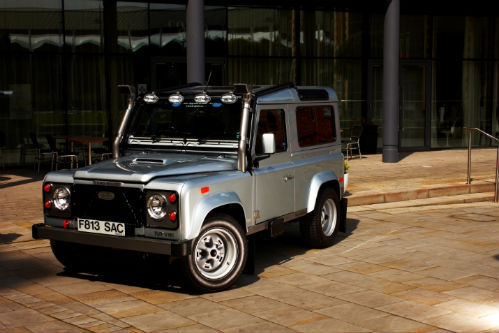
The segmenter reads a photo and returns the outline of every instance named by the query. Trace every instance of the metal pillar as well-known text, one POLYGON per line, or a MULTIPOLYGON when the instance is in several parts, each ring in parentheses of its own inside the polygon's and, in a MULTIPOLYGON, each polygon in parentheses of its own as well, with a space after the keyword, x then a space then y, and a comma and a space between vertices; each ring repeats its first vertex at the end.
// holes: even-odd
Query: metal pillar
POLYGON ((383 98, 384 102, 383 117, 383 162, 394 163, 399 161, 398 148, 399 108, 399 33, 400 11, 400 0, 390 0, 386 9, 384 24, 384 43, 383 66, 383 98))
POLYGON ((204 0, 187 0, 186 21, 187 56, 187 83, 195 82, 204 83, 205 79, 205 51, 204 42, 205 44, 204 35, 204 0))

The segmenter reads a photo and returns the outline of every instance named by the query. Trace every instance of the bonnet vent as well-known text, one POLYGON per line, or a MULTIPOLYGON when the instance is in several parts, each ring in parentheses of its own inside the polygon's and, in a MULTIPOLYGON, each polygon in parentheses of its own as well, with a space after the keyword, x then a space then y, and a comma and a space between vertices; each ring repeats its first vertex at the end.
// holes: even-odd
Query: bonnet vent
POLYGON ((132 162, 139 164, 165 164, 165 160, 161 159, 145 158, 137 158, 132 162))

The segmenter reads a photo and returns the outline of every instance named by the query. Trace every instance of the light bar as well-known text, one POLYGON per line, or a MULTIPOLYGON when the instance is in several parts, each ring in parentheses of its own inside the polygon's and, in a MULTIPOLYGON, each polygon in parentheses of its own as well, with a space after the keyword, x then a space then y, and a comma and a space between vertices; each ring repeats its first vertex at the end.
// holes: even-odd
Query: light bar
POLYGON ((159 99, 160 98, 153 93, 149 93, 151 94, 146 94, 143 99, 145 103, 151 104, 156 103, 159 99))
POLYGON ((221 100, 224 104, 232 104, 236 102, 238 97, 231 92, 229 93, 225 93, 227 94, 222 95, 221 100))
POLYGON ((209 103, 211 101, 211 97, 204 92, 200 94, 199 94, 194 97, 194 100, 196 103, 205 104, 209 103))
POLYGON ((175 94, 170 95, 168 99, 170 103, 175 105, 179 105, 184 101, 184 97, 178 92, 174 93, 175 94))

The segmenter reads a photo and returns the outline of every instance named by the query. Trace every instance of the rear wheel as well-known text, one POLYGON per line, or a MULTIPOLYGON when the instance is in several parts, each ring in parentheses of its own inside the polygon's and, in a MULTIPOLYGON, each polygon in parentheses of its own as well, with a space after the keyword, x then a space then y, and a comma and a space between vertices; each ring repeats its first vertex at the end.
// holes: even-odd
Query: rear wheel
POLYGON ((206 221, 202 228, 198 237, 193 240, 192 253, 188 256, 184 258, 184 272, 193 287, 200 291, 217 291, 225 289, 229 287, 237 280, 244 269, 248 253, 248 247, 246 238, 244 232, 235 219, 227 215, 216 215, 206 221))
POLYGON ((314 211, 312 212, 303 219, 300 224, 300 229, 305 240, 311 247, 318 248, 324 248, 334 244, 334 239, 338 231, 341 213, 341 206, 336 192, 330 188, 326 188, 319 194, 314 211))

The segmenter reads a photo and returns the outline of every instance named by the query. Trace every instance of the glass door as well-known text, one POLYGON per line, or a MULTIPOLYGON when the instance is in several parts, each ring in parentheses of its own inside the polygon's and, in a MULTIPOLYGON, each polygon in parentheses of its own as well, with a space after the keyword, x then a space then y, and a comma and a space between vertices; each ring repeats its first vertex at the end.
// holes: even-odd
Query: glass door
MULTIPOLYGON (((430 149, 430 138, 431 76, 431 63, 422 61, 401 61, 400 66, 399 98, 399 148, 401 151, 408 150, 430 149)), ((369 64, 369 81, 368 96, 369 104, 367 119, 378 125, 378 141, 377 145, 378 149, 382 148, 383 124, 383 70, 381 61, 376 61, 369 64)))
POLYGON ((431 77, 430 72, 431 68, 429 63, 419 62, 402 62, 400 68, 400 110, 399 119, 400 123, 399 140, 399 145, 402 150, 408 149, 411 150, 419 148, 429 148, 430 140, 430 126, 429 122, 430 118, 430 91, 431 77))

